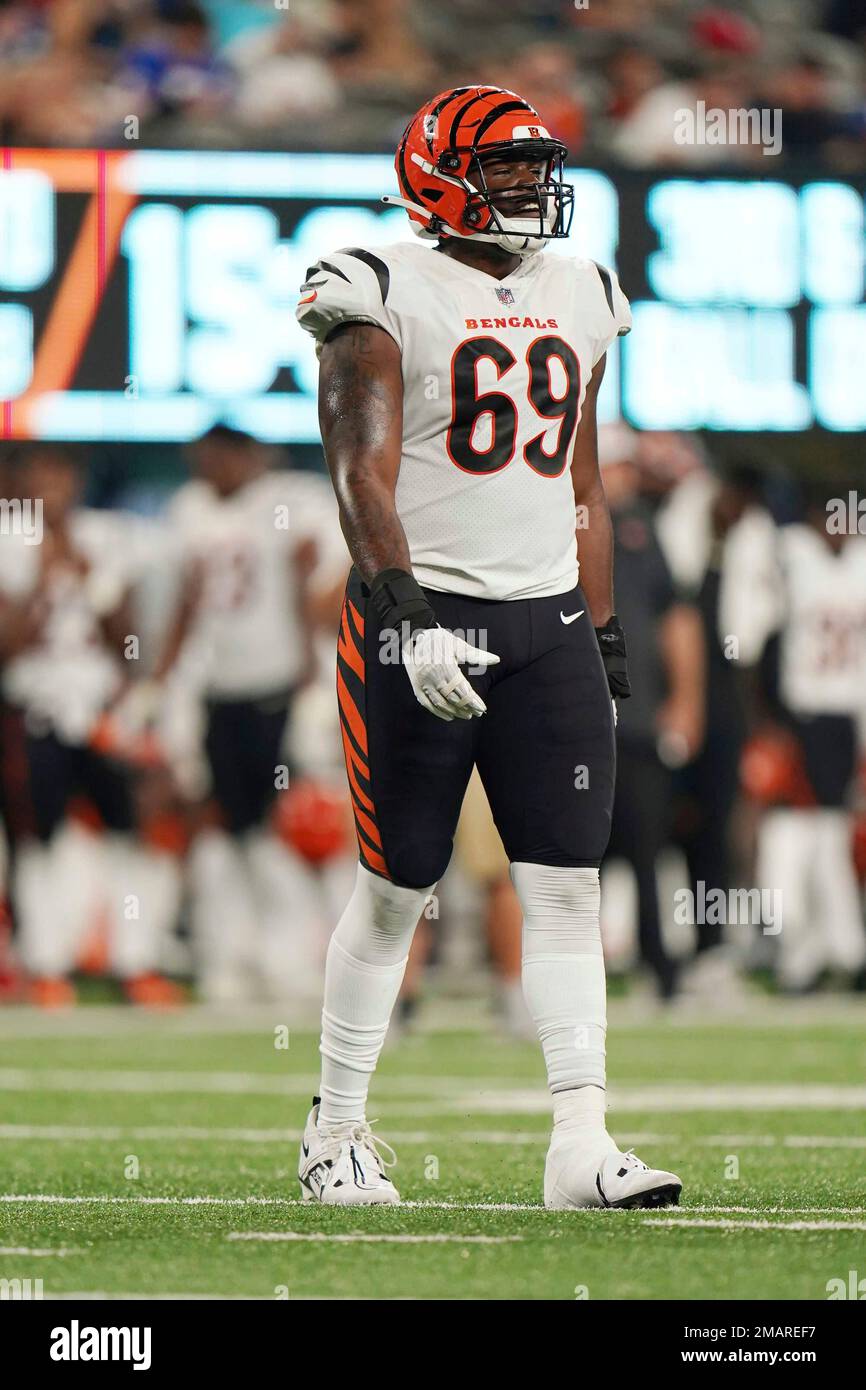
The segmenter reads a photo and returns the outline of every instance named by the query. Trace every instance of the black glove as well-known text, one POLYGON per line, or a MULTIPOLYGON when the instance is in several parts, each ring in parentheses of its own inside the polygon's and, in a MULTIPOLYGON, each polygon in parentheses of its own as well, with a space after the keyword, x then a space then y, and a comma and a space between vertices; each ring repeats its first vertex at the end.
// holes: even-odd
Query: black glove
POLYGON ((616 699, 628 699, 631 694, 627 665, 627 652, 624 632, 617 616, 613 615, 603 627, 595 629, 611 695, 616 699))

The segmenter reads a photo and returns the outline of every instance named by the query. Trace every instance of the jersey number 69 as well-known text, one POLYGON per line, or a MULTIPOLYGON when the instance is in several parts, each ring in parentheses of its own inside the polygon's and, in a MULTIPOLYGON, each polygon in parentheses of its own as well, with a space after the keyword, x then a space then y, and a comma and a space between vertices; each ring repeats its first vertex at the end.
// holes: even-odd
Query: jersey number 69
MULTIPOLYGON (((445 442, 451 460, 462 470, 476 474, 489 474, 504 468, 514 456, 518 427, 518 406, 514 399, 503 391, 478 392, 478 361, 485 357, 494 362, 500 380, 518 361, 509 348, 494 337, 480 336, 464 341, 455 351, 451 363, 452 415, 445 442), (472 439, 479 419, 486 414, 491 417, 490 442, 484 450, 476 448, 472 439)), ((561 474, 566 465, 579 418, 580 367, 576 352, 558 336, 543 336, 534 340, 525 351, 529 377, 528 400, 538 417, 549 425, 559 423, 553 453, 544 449, 545 429, 524 444, 523 459, 537 473, 551 478, 561 474), (561 362, 567 384, 564 394, 553 395, 550 368, 552 357, 561 362)))

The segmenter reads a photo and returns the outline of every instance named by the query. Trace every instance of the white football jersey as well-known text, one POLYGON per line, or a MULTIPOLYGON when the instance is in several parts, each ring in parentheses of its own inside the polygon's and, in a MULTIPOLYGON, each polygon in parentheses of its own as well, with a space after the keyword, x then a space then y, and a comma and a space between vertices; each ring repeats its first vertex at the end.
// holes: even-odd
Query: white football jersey
POLYGON ((780 694, 784 706, 799 715, 830 713, 858 716, 866 703, 866 540, 857 536, 849 537, 837 555, 810 526, 794 525, 781 529, 779 540, 784 610, 781 629, 780 694))
POLYGON ((420 584, 434 589, 493 599, 516 599, 568 592, 578 580, 574 495, 570 472, 576 430, 591 371, 614 339, 631 328, 631 311, 614 274, 591 261, 538 253, 525 257, 502 281, 420 244, 406 242, 370 251, 355 247, 328 254, 308 270, 297 311, 299 321, 321 345, 335 325, 355 321, 374 323, 389 333, 401 349, 404 387, 402 458, 396 493, 397 510, 407 537, 413 571, 420 584))
MULTIPOLYGON (((292 564, 292 555, 303 540, 314 538, 321 552, 329 534, 339 534, 335 503, 326 482, 309 474, 280 470, 264 474, 225 499, 207 484, 196 479, 181 487, 170 505, 169 518, 182 564, 192 568, 201 567, 204 588, 185 658, 190 675, 205 694, 220 699, 257 698, 289 687, 299 678, 304 658, 304 639, 299 590, 292 564)), ((341 536, 338 548, 345 553, 341 536)))
MULTIPOLYGON (((70 517, 69 528, 74 549, 89 562, 86 575, 63 567, 52 570, 44 594, 48 610, 35 642, 4 665, 1 690, 8 701, 26 712, 27 727, 35 733, 51 731, 70 744, 83 744, 101 711, 118 694, 122 681, 121 657, 109 648, 102 633, 101 618, 119 604, 135 575, 128 559, 116 546, 117 522, 113 514, 81 507, 70 517)), ((40 580, 41 547, 27 544, 21 536, 9 536, 0 548, 0 589, 13 601, 20 602, 35 590, 40 580)))

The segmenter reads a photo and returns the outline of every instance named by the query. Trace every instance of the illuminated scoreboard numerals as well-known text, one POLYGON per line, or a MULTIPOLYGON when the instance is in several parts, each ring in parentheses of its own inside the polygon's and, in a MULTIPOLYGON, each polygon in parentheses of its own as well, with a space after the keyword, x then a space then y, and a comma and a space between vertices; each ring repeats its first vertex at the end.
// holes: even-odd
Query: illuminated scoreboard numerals
MULTIPOLYGON (((38 171, 0 171, 0 295, 7 293, 23 294, 39 288, 53 272, 55 259, 54 190, 49 180, 38 171)), ((31 379, 33 364, 33 321, 31 312, 25 305, 13 302, 0 303, 0 399, 13 399, 25 391, 31 379)))
POLYGON ((276 215, 265 207, 204 205, 185 213, 169 204, 148 204, 133 212, 124 230, 122 248, 130 264, 130 371, 142 394, 169 393, 185 387, 203 397, 231 398, 267 391, 282 364, 273 323, 277 307, 269 291, 268 272, 278 248, 276 215))
POLYGON ((203 206, 188 213, 186 221, 186 280, 188 312, 195 325, 190 328, 187 349, 187 385, 201 394, 228 397, 267 390, 280 368, 279 356, 275 353, 272 320, 274 305, 268 294, 266 272, 277 245, 278 227, 276 215, 264 207, 248 206, 233 207, 203 206))
POLYGON ((15 304, 0 304, 0 400, 11 400, 22 394, 26 390, 32 375, 33 351, 33 325, 31 312, 23 306, 15 304))
POLYGON ((130 373, 139 391, 146 394, 177 391, 183 383, 185 322, 182 276, 183 212, 171 205, 153 204, 136 209, 129 218, 122 234, 121 248, 129 263, 129 325, 130 373))
POLYGON ((864 385, 864 362, 866 358, 866 306, 862 304, 866 263, 866 241, 864 237, 864 202, 858 191, 845 184, 829 182, 806 185, 801 192, 804 255, 803 272, 804 291, 815 306, 810 313, 808 343, 808 372, 817 423, 829 429, 851 431, 866 429, 866 389, 864 385))
POLYGON ((800 430, 811 424, 811 410, 807 390, 794 379, 794 327, 790 315, 781 310, 733 308, 689 308, 647 301, 633 305, 634 330, 626 344, 625 409, 631 419, 643 429, 731 429, 800 430))

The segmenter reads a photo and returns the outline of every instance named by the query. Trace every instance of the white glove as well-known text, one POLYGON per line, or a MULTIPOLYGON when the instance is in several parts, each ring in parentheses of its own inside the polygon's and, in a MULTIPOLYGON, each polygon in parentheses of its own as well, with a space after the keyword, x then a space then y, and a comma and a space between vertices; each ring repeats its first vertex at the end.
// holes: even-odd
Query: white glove
POLYGON ((468 719, 486 713, 486 706, 459 668, 459 663, 485 668, 499 662, 499 656, 471 646, 447 628, 417 629, 402 647, 402 658, 418 702, 428 711, 443 720, 468 719))

